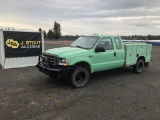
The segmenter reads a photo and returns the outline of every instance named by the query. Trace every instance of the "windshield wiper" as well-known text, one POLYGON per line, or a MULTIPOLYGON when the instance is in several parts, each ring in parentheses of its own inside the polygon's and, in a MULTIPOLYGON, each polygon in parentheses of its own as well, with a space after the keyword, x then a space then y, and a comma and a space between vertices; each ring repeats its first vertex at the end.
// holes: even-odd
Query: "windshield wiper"
POLYGON ((90 48, 86 48, 81 46, 69 46, 71 47, 75 47, 84 49, 88 50, 90 48))
POLYGON ((75 47, 85 49, 87 49, 81 46, 72 46, 70 47, 75 47))
POLYGON ((74 47, 83 48, 84 50, 84 47, 80 46, 76 46, 74 47))

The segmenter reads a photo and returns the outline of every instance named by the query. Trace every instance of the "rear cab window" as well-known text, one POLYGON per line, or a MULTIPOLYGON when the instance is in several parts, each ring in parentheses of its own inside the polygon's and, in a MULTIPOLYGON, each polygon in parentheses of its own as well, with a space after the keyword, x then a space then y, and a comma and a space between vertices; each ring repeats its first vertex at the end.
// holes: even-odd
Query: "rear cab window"
POLYGON ((115 44, 117 49, 122 49, 122 47, 121 40, 117 37, 114 38, 115 44))

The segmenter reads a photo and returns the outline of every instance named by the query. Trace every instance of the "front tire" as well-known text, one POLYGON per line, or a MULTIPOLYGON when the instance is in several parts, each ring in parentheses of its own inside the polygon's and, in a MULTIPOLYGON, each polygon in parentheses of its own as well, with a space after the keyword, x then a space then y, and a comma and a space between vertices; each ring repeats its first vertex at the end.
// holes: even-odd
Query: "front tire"
POLYGON ((137 63, 135 63, 137 64, 133 66, 133 70, 135 73, 139 73, 138 74, 143 72, 144 66, 144 60, 142 59, 138 59, 137 63))
POLYGON ((88 83, 90 75, 87 69, 83 67, 79 66, 75 67, 75 68, 72 73, 71 76, 71 81, 72 85, 76 88, 80 88, 83 87, 88 83))

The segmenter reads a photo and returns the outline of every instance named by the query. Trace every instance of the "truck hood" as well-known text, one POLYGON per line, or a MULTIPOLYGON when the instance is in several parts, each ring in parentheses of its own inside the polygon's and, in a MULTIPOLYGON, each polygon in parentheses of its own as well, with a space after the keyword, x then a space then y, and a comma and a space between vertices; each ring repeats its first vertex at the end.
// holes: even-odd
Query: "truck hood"
POLYGON ((87 53, 88 50, 80 48, 68 47, 63 47, 61 48, 57 48, 46 50, 44 53, 50 54, 57 55, 60 57, 65 57, 66 58, 74 56, 78 56, 80 53, 81 55, 87 53))

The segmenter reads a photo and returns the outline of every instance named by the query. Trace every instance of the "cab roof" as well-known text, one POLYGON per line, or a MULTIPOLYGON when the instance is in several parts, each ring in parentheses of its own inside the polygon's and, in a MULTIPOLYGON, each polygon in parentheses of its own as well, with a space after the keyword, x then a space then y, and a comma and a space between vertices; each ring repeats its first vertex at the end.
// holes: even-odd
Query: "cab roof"
POLYGON ((122 36, 114 35, 86 35, 89 36, 96 36, 101 38, 104 37, 120 37, 122 36))

